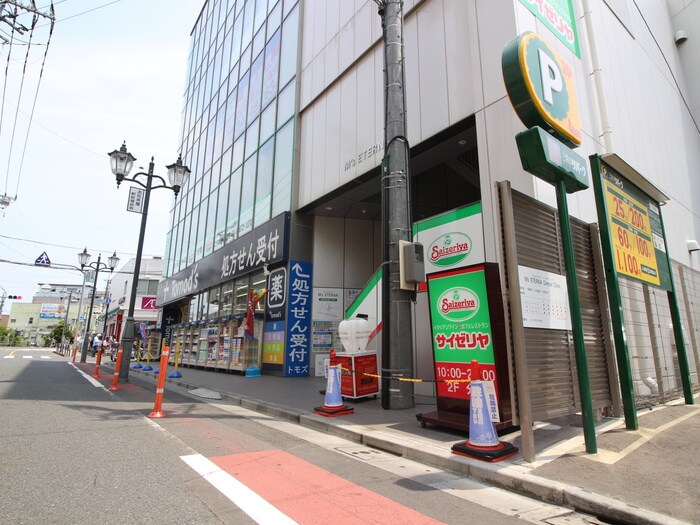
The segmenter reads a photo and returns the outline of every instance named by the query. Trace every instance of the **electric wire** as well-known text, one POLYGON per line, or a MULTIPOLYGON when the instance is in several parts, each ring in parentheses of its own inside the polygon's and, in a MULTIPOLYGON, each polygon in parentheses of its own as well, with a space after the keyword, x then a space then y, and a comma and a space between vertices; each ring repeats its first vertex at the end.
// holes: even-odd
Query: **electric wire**
MULTIPOLYGON (((24 89, 27 65, 31 48, 30 45, 33 39, 35 27, 38 20, 38 16, 35 12, 32 17, 32 21, 30 33, 23 66, 18 96, 18 103, 16 107, 15 112, 11 136, 7 159, 7 167, 6 172, 9 176, 13 149, 19 113, 19 107, 24 89)), ((19 185, 19 178, 18 176, 17 184, 17 188, 15 192, 15 200, 17 197, 17 193, 19 185)), ((36 7, 34 0, 32 0, 32 7, 36 7)), ((7 186, 6 188, 6 195, 7 193, 7 186)))
POLYGON ((35 110, 37 102, 47 56, 51 41, 55 24, 55 9, 52 1, 50 8, 50 17, 51 21, 47 43, 45 48, 36 89, 33 102, 23 148, 20 163, 15 194, 15 199, 17 198, 18 190, 23 168, 29 136, 31 129, 35 110))
MULTIPOLYGON (((4 112, 7 88, 8 80, 9 75, 8 75, 12 52, 12 43, 14 39, 14 35, 15 31, 14 25, 12 25, 11 38, 10 38, 7 61, 5 71, 5 78, 3 86, 2 99, 0 102, 0 138, 2 135, 2 129, 4 117, 4 112)), ((7 195, 7 191, 9 182, 9 173, 6 173, 5 178, 5 195, 7 195)), ((15 5, 15 18, 17 15, 17 8, 15 5)))

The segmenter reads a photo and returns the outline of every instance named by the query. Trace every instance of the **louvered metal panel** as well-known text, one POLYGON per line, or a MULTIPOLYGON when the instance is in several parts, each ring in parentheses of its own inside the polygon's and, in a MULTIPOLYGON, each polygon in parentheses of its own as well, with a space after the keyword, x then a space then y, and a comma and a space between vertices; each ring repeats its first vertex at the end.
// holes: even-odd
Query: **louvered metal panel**
MULTIPOLYGON (((572 333, 568 331, 524 328, 532 414, 535 419, 544 419, 571 414, 580 410, 580 404, 572 333)), ((596 276, 591 235, 588 225, 572 218, 571 223, 577 270, 577 277, 593 407, 598 409, 612 405, 608 363, 599 293, 599 284, 596 276)), ((512 196, 518 264, 562 275, 565 274, 557 214, 556 210, 512 190, 512 196)))

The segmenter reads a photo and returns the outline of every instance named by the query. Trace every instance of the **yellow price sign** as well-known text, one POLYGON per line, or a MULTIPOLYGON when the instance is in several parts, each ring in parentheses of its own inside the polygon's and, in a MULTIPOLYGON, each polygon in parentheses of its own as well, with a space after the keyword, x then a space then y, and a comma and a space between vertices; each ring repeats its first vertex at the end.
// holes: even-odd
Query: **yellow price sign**
POLYGON ((660 280, 649 215, 648 210, 641 202, 627 194, 608 180, 604 180, 604 184, 608 213, 608 219, 614 254, 614 258, 617 272, 654 285, 660 285, 660 280))

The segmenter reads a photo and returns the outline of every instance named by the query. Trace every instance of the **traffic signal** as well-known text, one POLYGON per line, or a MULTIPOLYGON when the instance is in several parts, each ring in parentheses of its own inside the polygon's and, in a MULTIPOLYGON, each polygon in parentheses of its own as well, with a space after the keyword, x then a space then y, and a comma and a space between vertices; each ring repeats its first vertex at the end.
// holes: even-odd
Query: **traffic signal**
POLYGON ((21 300, 22 298, 22 296, 20 295, 10 295, 9 294, 8 299, 17 299, 21 300))

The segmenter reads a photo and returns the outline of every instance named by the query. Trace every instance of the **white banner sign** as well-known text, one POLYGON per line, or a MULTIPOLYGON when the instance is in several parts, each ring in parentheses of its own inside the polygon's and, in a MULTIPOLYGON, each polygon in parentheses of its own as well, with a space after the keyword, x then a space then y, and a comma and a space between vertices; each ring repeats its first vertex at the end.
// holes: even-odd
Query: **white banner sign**
POLYGON ((571 330, 571 325, 566 277, 558 274, 519 265, 519 281, 523 315, 523 327, 534 328, 571 330))
POLYGON ((144 207, 145 190, 141 188, 135 187, 129 187, 129 196, 127 206, 127 211, 138 213, 143 213, 144 207))

